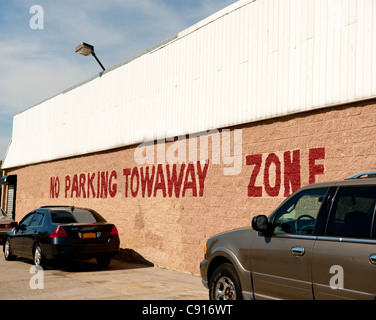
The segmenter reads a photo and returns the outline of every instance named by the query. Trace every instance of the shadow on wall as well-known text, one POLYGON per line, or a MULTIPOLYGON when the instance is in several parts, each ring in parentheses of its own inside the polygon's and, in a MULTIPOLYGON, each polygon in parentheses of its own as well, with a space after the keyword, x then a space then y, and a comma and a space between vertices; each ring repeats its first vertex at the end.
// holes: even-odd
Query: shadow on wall
POLYGON ((153 263, 145 259, 145 258, 135 251, 131 249, 125 249, 121 248, 119 254, 117 254, 114 258, 114 259, 138 264, 141 264, 152 267, 155 265, 153 263))

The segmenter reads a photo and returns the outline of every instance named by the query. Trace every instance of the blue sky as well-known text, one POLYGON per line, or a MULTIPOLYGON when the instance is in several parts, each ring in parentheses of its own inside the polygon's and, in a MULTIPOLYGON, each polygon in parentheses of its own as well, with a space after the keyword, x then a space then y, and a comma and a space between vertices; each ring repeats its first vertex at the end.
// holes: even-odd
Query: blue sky
POLYGON ((13 115, 38 103, 99 73, 101 69, 93 58, 75 54, 74 47, 83 41, 95 45, 95 52, 105 67, 109 68, 131 58, 141 52, 187 28, 210 15, 237 1, 235 0, 109 0, 104 1, 92 0, 1 0, 0 7, 0 160, 4 159, 5 153, 11 137, 13 115), (43 29, 33 29, 30 25, 30 20, 42 25, 41 20, 36 21, 32 20, 42 13, 29 10, 35 5, 40 6, 43 10, 43 29))

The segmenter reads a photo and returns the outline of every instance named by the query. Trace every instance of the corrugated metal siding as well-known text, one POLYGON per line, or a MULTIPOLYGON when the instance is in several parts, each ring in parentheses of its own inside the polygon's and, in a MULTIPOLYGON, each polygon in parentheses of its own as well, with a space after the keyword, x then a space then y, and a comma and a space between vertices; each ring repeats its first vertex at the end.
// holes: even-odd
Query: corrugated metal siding
POLYGON ((239 124, 369 98, 376 96, 376 2, 369 0, 258 0, 254 1, 240 1, 182 32, 170 41, 147 52, 135 59, 103 74, 80 86, 59 95, 19 114, 14 117, 13 137, 3 167, 7 168, 114 148, 152 139, 157 139, 239 124))

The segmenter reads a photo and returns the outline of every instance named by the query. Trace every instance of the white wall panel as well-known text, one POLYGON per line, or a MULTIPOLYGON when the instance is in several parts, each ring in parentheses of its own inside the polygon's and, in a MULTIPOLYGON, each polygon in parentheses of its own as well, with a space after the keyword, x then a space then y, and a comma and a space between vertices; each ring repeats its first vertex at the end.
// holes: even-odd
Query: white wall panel
POLYGON ((139 143, 144 140, 163 139, 167 137, 224 127, 339 104, 376 97, 376 3, 372 0, 241 0, 178 34, 170 40, 145 52, 138 57, 18 114, 14 117, 13 136, 3 167, 7 168, 99 151, 139 143))

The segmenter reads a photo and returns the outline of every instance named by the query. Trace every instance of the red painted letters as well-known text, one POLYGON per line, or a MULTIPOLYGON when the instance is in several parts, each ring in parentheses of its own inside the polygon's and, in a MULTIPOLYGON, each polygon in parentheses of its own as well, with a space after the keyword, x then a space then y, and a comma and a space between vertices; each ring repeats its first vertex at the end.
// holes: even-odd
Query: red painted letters
MULTIPOLYGON (((199 162, 196 163, 182 164, 178 167, 175 163, 172 167, 168 164, 165 166, 161 164, 142 167, 127 168, 123 169, 124 183, 124 197, 156 197, 160 196, 165 197, 184 197, 191 194, 193 197, 204 196, 205 181, 209 165, 208 162, 203 165, 199 162)), ((64 188, 65 194, 65 198, 114 198, 118 192, 118 176, 116 170, 110 171, 100 171, 92 173, 83 173, 70 175, 66 175, 64 179, 65 183, 64 188)), ((60 191, 60 182, 59 177, 50 177, 50 198, 58 198, 60 191)))
POLYGON ((117 174, 115 170, 110 173, 107 171, 103 172, 74 174, 73 176, 67 175, 65 177, 65 198, 107 198, 108 196, 115 197, 117 193, 117 174))
MULTIPOLYGON (((263 170, 263 185, 257 185, 257 177, 262 169, 263 159, 263 154, 257 154, 246 156, 246 165, 254 165, 248 186, 248 197, 263 197, 263 190, 265 190, 266 194, 271 197, 276 197, 279 195, 282 184, 282 179, 283 177, 284 196, 286 197, 301 187, 301 159, 300 150, 295 150, 293 151, 287 151, 283 153, 283 171, 280 158, 277 154, 271 153, 266 156, 265 163, 263 170), (272 182, 270 176, 274 177, 272 182)), ((315 183, 315 179, 316 175, 323 174, 325 169, 323 164, 316 164, 316 160, 320 160, 325 159, 325 148, 314 148, 309 150, 309 159, 308 168, 309 182, 310 184, 315 183)))
MULTIPOLYGON (((316 183, 316 176, 324 174, 325 168, 323 164, 317 162, 325 159, 325 148, 313 148, 308 150, 308 154, 304 155, 301 150, 287 151, 280 153, 246 155, 246 166, 253 166, 248 185, 248 197, 259 197, 266 196, 273 197, 282 196, 287 197, 302 186, 302 177, 308 177, 308 184, 316 183), (302 159, 308 159, 308 166, 301 166, 302 159), (283 187, 283 194, 279 195, 283 187)), ((204 164, 198 163, 178 164, 161 164, 123 169, 124 197, 142 198, 157 197, 169 198, 174 197, 178 198, 187 196, 198 197, 204 197, 205 183, 209 166, 208 159, 204 164)), ((115 198, 118 193, 118 175, 116 170, 68 175, 64 176, 64 198, 115 198)), ((50 177, 50 198, 59 198, 60 192, 60 180, 58 176, 50 177)))
POLYGON ((200 162, 196 164, 191 163, 187 164, 181 164, 179 170, 176 164, 172 165, 172 170, 169 164, 166 165, 164 171, 164 165, 161 164, 138 168, 138 167, 123 169, 123 175, 125 178, 125 188, 124 197, 133 197, 142 196, 143 198, 148 197, 154 197, 161 196, 165 198, 174 196, 177 198, 182 197, 186 197, 186 195, 192 195, 193 197, 204 196, 205 181, 209 165, 208 162, 202 166, 200 162), (141 183, 141 190, 140 192, 139 185, 141 183))
POLYGON ((57 198, 59 197, 60 189, 60 182, 59 177, 51 177, 50 180, 50 198, 57 198))
POLYGON ((248 196, 251 197, 261 197, 262 195, 262 187, 260 186, 255 186, 256 180, 257 177, 260 171, 262 163, 262 154, 258 154, 254 155, 248 155, 246 158, 246 165, 253 165, 255 166, 253 171, 252 172, 250 180, 248 187, 248 196))
POLYGON ((315 149, 310 149, 309 152, 309 183, 311 184, 315 183, 315 176, 319 174, 323 174, 324 172, 324 165, 322 164, 318 164, 318 166, 315 162, 320 159, 325 159, 325 148, 319 148, 315 149))
POLYGON ((301 178, 300 174, 301 170, 300 161, 300 150, 293 150, 292 160, 291 157, 291 152, 289 151, 284 152, 284 188, 285 190, 284 195, 285 197, 289 196, 290 192, 290 183, 292 188, 291 193, 292 193, 301 187, 301 178))
MULTIPOLYGON (((169 197, 172 197, 172 194, 174 190, 175 197, 179 198, 182 183, 184 175, 185 164, 180 165, 179 177, 177 174, 177 165, 173 163, 172 170, 172 175, 170 172, 170 166, 169 163, 166 167, 166 172, 168 189, 168 193, 169 197)), ((200 167, 199 165, 198 168, 200 167)))
POLYGON ((270 153, 266 159, 265 163, 264 178, 264 182, 265 190, 268 195, 272 197, 274 197, 278 196, 281 185, 281 163, 277 155, 273 153, 270 153), (274 164, 275 168, 275 180, 273 188, 270 183, 270 176, 269 174, 271 165, 274 164))

